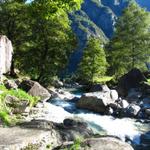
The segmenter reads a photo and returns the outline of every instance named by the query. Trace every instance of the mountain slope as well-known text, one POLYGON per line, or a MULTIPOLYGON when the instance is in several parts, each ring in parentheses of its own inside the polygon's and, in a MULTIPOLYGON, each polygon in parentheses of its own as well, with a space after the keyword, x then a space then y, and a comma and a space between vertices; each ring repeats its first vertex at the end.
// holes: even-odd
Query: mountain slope
MULTIPOLYGON (((117 17, 121 15, 122 11, 126 6, 127 8, 128 2, 130 0, 84 0, 84 3, 83 3, 80 11, 70 14, 70 18, 72 22, 72 28, 75 33, 77 36, 79 43, 77 50, 72 54, 70 58, 70 62, 68 68, 67 68, 69 73, 73 73, 77 68, 78 64, 80 61, 82 57, 83 52, 83 48, 85 47, 88 37, 92 35, 93 36, 99 37, 104 41, 106 41, 113 36, 114 27, 117 17)), ((148 11, 149 9, 150 11, 150 1, 148 0, 136 0, 138 4, 142 7, 146 7, 148 11)))

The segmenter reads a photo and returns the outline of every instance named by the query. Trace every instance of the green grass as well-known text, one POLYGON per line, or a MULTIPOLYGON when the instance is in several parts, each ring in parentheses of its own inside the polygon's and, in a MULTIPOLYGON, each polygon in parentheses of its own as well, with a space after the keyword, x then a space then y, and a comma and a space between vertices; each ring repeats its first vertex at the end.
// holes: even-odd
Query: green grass
POLYGON ((150 79, 147 79, 147 81, 150 85, 150 79))
POLYGON ((96 77, 94 80, 95 83, 105 83, 113 79, 113 77, 109 76, 106 76, 102 77, 96 77))
MULTIPOLYGON (((15 115, 13 116, 9 115, 11 114, 11 110, 12 108, 6 104, 5 99, 7 95, 12 96, 17 98, 18 102, 22 100, 24 101, 24 100, 28 101, 30 107, 34 106, 39 100, 39 97, 34 97, 30 95, 24 91, 20 89, 9 89, 11 90, 6 89, 6 87, 5 86, 1 84, 0 87, 0 91, 2 91, 2 93, 0 95, 0 117, 3 122, 7 125, 11 124, 13 121, 14 123, 14 121, 16 117, 15 115)), ((14 104, 14 108, 17 108, 18 107, 17 104, 14 104)))
POLYGON ((77 138, 76 140, 75 138, 73 145, 69 148, 63 149, 66 150, 80 150, 81 148, 81 144, 83 140, 84 139, 77 138))

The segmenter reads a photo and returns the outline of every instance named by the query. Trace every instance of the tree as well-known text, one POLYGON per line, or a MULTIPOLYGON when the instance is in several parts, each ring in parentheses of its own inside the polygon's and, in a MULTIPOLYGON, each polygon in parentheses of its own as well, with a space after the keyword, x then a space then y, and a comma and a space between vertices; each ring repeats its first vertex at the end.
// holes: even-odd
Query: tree
POLYGON ((56 76, 60 74, 60 73, 65 67, 68 61, 69 56, 73 50, 76 46, 76 39, 73 33, 69 24, 69 20, 67 15, 66 13, 64 14, 53 18, 45 19, 34 15, 33 18, 35 19, 32 25, 32 35, 31 37, 32 41, 32 45, 29 50, 24 52, 24 54, 21 65, 21 69, 26 73, 32 77, 32 79, 37 80, 43 83, 43 82, 47 82, 54 76, 56 76))
POLYGON ((107 67, 108 64, 107 64, 105 52, 104 51, 102 42, 99 39, 91 37, 88 41, 83 53, 83 57, 79 65, 79 76, 83 81, 90 82, 94 82, 96 78, 98 78, 104 75, 106 71, 107 67))
POLYGON ((40 16, 48 19, 48 18, 53 16, 58 15, 65 11, 66 12, 67 12, 78 9, 80 8, 81 4, 84 1, 82 0, 35 0, 33 1, 32 2, 32 6, 38 10, 38 12, 41 12, 37 14, 41 15, 40 16))
MULTIPOLYGON (((12 41, 15 51, 14 59, 15 61, 15 67, 20 68, 21 72, 31 76, 34 79, 40 81, 46 80, 51 77, 59 74, 61 70, 65 67, 69 56, 72 51, 76 45, 76 40, 74 34, 73 34, 70 26, 70 22, 68 18, 68 12, 79 8, 82 1, 83 0, 35 0, 27 4, 25 0, 5 0, 0 2, 0 18, 1 16, 0 25, 0 30, 1 34, 5 34, 12 41)), ((12 70, 14 70, 14 65, 12 65, 12 70)))
POLYGON ((137 3, 131 2, 128 7, 124 10, 122 15, 117 21, 114 36, 110 41, 107 47, 106 48, 108 51, 109 58, 108 56, 109 63, 111 66, 110 71, 114 74, 116 74, 116 76, 120 76, 122 74, 135 67, 143 67, 144 64, 147 60, 150 54, 150 13, 139 7, 137 3))
POLYGON ((28 42, 28 36, 31 34, 30 31, 29 21, 27 13, 28 9, 28 5, 26 5, 24 0, 5 0, 0 2, 0 34, 5 35, 12 41, 13 46, 14 50, 14 54, 11 69, 11 75, 15 75, 14 68, 14 64, 17 63, 18 59, 19 58, 21 57, 20 54, 21 51, 25 49, 28 42))
POLYGON ((21 63, 20 62, 20 67, 25 73, 29 74, 32 78, 33 79, 43 83, 43 82, 47 82, 54 76, 55 76, 59 75, 66 65, 68 61, 69 56, 73 50, 76 46, 76 39, 72 31, 70 26, 70 22, 68 18, 68 14, 64 11, 60 13, 54 15, 53 13, 49 16, 45 15, 45 9, 39 9, 39 6, 46 7, 47 11, 48 11, 49 7, 47 7, 42 3, 43 4, 32 3, 30 9, 30 16, 31 20, 32 20, 30 24, 32 32, 31 39, 31 41, 32 45, 29 50, 24 52, 24 56, 21 63))

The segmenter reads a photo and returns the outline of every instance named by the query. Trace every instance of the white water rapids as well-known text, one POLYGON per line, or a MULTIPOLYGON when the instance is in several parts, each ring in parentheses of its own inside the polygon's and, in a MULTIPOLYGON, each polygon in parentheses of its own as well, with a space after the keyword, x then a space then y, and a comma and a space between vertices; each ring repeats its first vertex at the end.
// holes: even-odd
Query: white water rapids
POLYGON ((111 116, 107 116, 94 113, 84 110, 80 110, 75 107, 75 103, 69 101, 65 101, 57 98, 53 100, 47 105, 48 109, 48 120, 59 123, 62 123, 65 118, 73 117, 77 117, 81 118, 88 123, 89 126, 95 133, 104 134, 104 133, 108 135, 116 136, 120 138, 124 141, 125 141, 127 137, 129 139, 135 144, 139 144, 140 142, 140 136, 142 132, 141 128, 146 128, 142 123, 136 122, 136 120, 135 119, 125 118, 121 119, 115 118, 111 116))

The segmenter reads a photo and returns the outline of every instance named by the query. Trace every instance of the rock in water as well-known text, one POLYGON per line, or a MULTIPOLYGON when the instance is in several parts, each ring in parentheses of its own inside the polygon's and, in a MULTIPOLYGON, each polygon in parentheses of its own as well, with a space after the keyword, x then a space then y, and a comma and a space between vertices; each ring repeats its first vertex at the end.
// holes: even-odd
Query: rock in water
POLYGON ((108 111, 108 105, 115 102, 111 97, 110 94, 110 92, 92 92, 90 93, 85 93, 76 104, 76 105, 78 108, 87 109, 95 112, 102 113, 107 113, 108 111))
POLYGON ((4 35, 0 35, 0 75, 3 75, 1 74, 6 73, 10 71, 11 64, 12 58, 13 49, 11 41, 5 36, 4 35))

